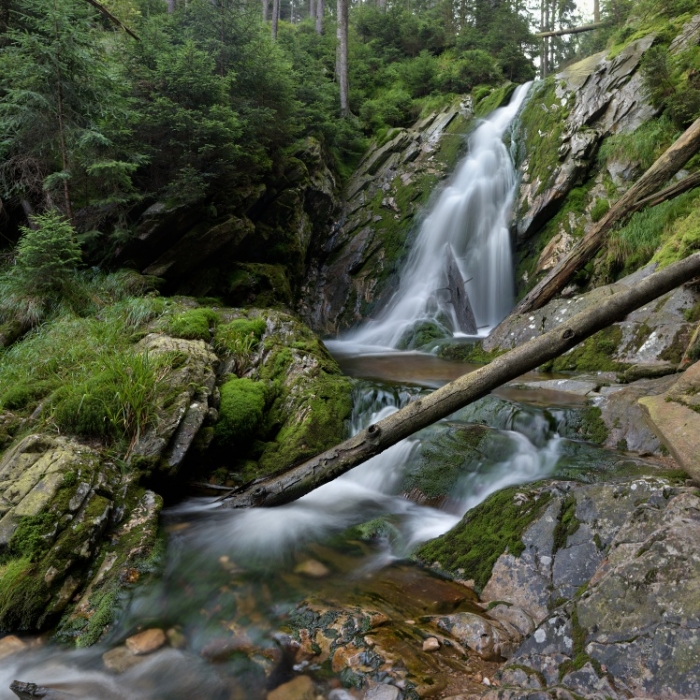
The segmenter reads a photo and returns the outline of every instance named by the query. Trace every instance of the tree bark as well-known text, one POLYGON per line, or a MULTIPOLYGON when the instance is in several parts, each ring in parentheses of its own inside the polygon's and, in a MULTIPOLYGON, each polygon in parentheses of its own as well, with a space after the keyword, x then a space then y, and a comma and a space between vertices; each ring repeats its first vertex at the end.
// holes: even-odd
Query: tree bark
POLYGON ((572 28, 555 30, 543 31, 535 35, 537 37, 543 38, 559 36, 563 36, 571 34, 576 34, 590 31, 607 26, 609 24, 605 22, 598 22, 591 24, 572 28))
POLYGON ((324 2, 324 0, 317 0, 316 7, 316 31, 318 35, 322 35, 323 31, 324 2))
POLYGON ((337 0, 338 30, 338 53, 337 70, 339 83, 341 116, 345 117, 349 114, 348 81, 348 0, 337 0))
POLYGON ((594 0, 594 23, 600 23, 600 0, 594 0))
POLYGON ((313 0, 309 0, 309 15, 310 19, 314 20, 316 16, 316 12, 315 1, 313 0))
POLYGON ((681 261, 675 263, 628 288, 614 294, 601 304, 577 314, 556 328, 495 359, 490 364, 447 384, 431 394, 414 402, 324 453, 286 472, 257 480, 232 492, 226 503, 231 507, 272 506, 287 503, 330 481, 413 434, 486 395, 491 391, 567 351, 596 332, 624 318, 631 312, 700 274, 700 253, 696 253, 681 261))
POLYGON ((271 32, 272 40, 276 41, 278 30, 278 25, 280 13, 280 0, 273 0, 272 10, 271 27, 271 32))
POLYGON ((168 13, 170 14, 174 13, 176 6, 176 0, 166 0, 168 9, 168 13))
POLYGON ((553 269, 546 277, 535 286, 515 308, 513 314, 522 314, 541 307, 549 301, 558 291, 562 289, 574 273, 590 259, 603 245, 607 232, 619 221, 633 211, 636 203, 653 193, 660 186, 679 171, 685 164, 700 148, 700 119, 697 119, 686 131, 642 176, 611 208, 553 269))
POLYGON ((267 23, 268 17, 269 0, 262 0, 262 7, 263 21, 267 23))

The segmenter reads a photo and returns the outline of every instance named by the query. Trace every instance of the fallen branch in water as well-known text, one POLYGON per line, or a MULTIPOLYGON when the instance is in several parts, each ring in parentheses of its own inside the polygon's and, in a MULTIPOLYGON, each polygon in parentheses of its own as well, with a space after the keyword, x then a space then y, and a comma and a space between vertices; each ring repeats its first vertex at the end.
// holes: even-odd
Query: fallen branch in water
POLYGON ((574 316, 556 328, 498 357, 488 365, 454 380, 429 395, 414 402, 342 443, 310 460, 285 472, 262 478, 233 490, 225 503, 230 507, 273 506, 289 502, 332 480, 404 439, 486 395, 494 389, 559 356, 598 331, 624 319, 629 313, 700 275, 700 253, 696 253, 681 261, 677 262, 622 291, 613 294, 604 302, 574 316))

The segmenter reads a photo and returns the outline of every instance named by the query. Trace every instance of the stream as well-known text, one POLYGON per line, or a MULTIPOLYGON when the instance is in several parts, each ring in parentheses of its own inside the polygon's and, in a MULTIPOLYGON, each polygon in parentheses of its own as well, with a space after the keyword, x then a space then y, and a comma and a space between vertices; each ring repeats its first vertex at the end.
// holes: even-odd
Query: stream
MULTIPOLYGON (((328 610, 373 609, 395 622, 400 633, 392 642, 414 676, 449 675, 464 662, 444 657, 442 665, 413 654, 422 639, 412 622, 448 603, 450 610, 478 610, 474 593, 414 564, 409 556, 419 544, 447 532, 469 510, 501 488, 550 477, 594 479, 625 462, 633 469, 638 460, 579 441, 576 433, 584 400, 568 394, 508 386, 426 429, 296 502, 277 508, 231 511, 212 498, 192 498, 163 512, 163 521, 168 537, 163 575, 138 589, 105 640, 95 647, 67 652, 48 643, 0 661, 0 699, 16 698, 8 688, 14 679, 51 687, 54 698, 204 699, 265 698, 268 691, 302 672, 317 682, 318 697, 339 700, 364 697, 338 688, 353 684, 342 671, 293 656, 288 635, 307 605, 328 610), (123 641, 140 629, 167 629, 168 643, 155 653, 133 658, 124 652, 123 641)), ((431 354, 393 351, 408 328, 428 318, 459 336, 449 305, 434 291, 441 287, 441 253, 449 246, 467 283, 477 321, 484 333, 507 314, 513 299, 508 219, 515 183, 512 164, 501 138, 526 97, 528 85, 517 89, 510 106, 497 111, 475 131, 469 155, 428 216, 401 279, 399 290, 379 319, 328 345, 346 373, 356 379, 352 432, 360 430, 474 367, 438 359, 431 354)), ((394 682, 390 670, 377 668, 371 678, 394 682)))

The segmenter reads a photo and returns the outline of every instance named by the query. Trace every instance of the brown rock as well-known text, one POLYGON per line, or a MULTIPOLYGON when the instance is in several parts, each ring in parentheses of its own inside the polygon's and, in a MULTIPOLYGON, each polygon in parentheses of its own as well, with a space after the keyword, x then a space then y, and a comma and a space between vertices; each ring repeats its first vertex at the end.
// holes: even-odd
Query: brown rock
POLYGON ((166 643, 166 636, 162 629, 156 628, 151 628, 126 639, 125 644, 129 651, 135 655, 144 655, 152 653, 161 647, 166 643))
POLYGON ((330 570, 322 563, 316 560, 308 559, 295 567, 294 572, 311 578, 324 578, 330 574, 330 570))
POLYGON ((267 700, 314 700, 315 696, 313 681, 307 676, 298 676, 292 680, 279 686, 275 689, 267 694, 267 700))
POLYGON ((439 650, 441 645, 438 639, 434 637, 428 637, 423 643, 422 647, 423 651, 429 652, 433 652, 439 650))
POLYGON ((102 656, 103 663, 106 669, 118 673, 122 673, 132 667, 144 661, 144 658, 135 655, 125 646, 123 645, 105 652, 102 656))
POLYGON ((0 659, 3 659, 13 654, 21 652, 27 648, 27 644, 19 638, 13 635, 8 635, 0 640, 0 659))

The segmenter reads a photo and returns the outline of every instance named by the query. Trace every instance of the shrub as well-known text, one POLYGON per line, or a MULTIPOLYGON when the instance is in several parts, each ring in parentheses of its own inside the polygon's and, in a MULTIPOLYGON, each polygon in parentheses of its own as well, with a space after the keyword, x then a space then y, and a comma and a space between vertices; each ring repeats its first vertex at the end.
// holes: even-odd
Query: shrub
POLYGON ((606 199, 598 199, 593 206, 590 211, 591 217, 594 222, 598 222, 608 212, 610 208, 610 202, 606 199))
POLYGON ((252 438, 263 418, 265 406, 266 393, 264 384, 245 378, 235 378, 226 382, 221 388, 220 416, 215 431, 215 435, 218 442, 223 445, 233 445, 247 442, 252 438))

